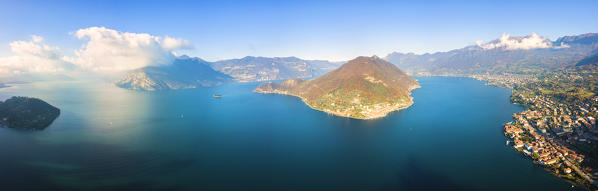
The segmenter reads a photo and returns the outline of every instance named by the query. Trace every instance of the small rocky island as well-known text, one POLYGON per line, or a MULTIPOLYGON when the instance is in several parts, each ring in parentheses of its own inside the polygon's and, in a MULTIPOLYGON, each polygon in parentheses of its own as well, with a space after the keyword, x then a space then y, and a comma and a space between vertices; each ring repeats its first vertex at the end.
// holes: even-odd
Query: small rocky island
POLYGON ((13 97, 0 103, 0 127, 6 127, 20 129, 29 129, 40 130, 45 128, 51 124, 60 114, 60 110, 57 108, 37 98, 21 97, 13 97))
POLYGON ((337 69, 317 78, 308 80, 298 79, 292 79, 277 83, 267 82, 258 86, 254 91, 258 93, 273 93, 291 95, 299 97, 311 108, 335 115, 345 117, 361 119, 372 119, 386 116, 390 112, 408 107, 413 104, 412 98, 410 96, 410 91, 419 87, 416 80, 408 76, 402 71, 394 65, 375 56, 371 57, 359 57, 348 62, 337 69))

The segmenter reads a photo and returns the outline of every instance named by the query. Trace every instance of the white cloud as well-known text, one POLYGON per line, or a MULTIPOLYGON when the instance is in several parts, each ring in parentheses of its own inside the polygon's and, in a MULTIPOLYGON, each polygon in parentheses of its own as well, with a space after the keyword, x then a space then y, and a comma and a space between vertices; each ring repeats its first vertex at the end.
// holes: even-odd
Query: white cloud
POLYGON ((43 38, 39 36, 33 35, 31 41, 15 41, 10 43, 11 51, 15 54, 12 56, 4 57, 0 57, 0 76, 8 76, 27 73, 55 73, 64 71, 72 68, 72 64, 66 61, 66 59, 63 55, 58 47, 54 47, 43 43, 43 38))
POLYGON ((109 72, 114 71, 124 71, 149 66, 164 65, 172 63, 175 57, 173 50, 191 48, 190 43, 185 40, 175 38, 154 36, 144 33, 136 33, 122 32, 102 27, 91 27, 76 31, 74 34, 78 39, 86 39, 87 43, 79 50, 75 52, 76 57, 69 60, 81 67, 95 71, 109 72))
POLYGON ((178 38, 172 38, 167 36, 162 40, 161 44, 163 48, 168 49, 174 50, 177 49, 187 49, 192 48, 192 45, 186 40, 185 40, 178 38))
POLYGON ((32 41, 36 43, 39 43, 43 41, 43 38, 41 36, 33 35, 32 36, 32 41))
POLYGON ((44 39, 40 36, 32 35, 30 41, 15 41, 10 43, 10 48, 13 54, 12 56, 4 57, 0 57, 0 76, 9 76, 17 74, 36 73, 56 73, 80 69, 101 72, 117 72, 130 70, 148 66, 153 66, 170 64, 176 56, 174 50, 187 49, 192 48, 191 44, 187 41, 179 38, 153 36, 145 33, 136 33, 122 32, 102 27, 92 27, 79 30, 72 34, 76 37, 85 41, 80 49, 75 51, 73 56, 65 56, 59 47, 51 46, 44 43, 44 39))
POLYGON ((517 50, 519 49, 526 50, 542 48, 566 48, 569 46, 563 43, 559 46, 554 46, 550 40, 544 37, 540 36, 533 32, 531 35, 523 37, 512 37, 508 34, 504 34, 498 39, 484 44, 481 40, 476 41, 476 44, 480 47, 484 49, 489 49, 502 48, 508 50, 517 50))

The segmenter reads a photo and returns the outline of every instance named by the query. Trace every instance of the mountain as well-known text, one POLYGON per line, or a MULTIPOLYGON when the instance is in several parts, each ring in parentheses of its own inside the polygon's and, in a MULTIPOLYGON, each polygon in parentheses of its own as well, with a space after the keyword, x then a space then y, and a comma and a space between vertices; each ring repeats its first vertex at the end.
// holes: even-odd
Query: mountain
POLYGON ((146 67, 128 72, 122 79, 116 82, 117 86, 130 89, 151 91, 158 90, 171 90, 213 86, 233 81, 246 82, 290 79, 291 78, 312 78, 323 74, 339 67, 343 62, 331 62, 323 60, 305 60, 294 57, 276 57, 272 58, 264 57, 246 57, 239 59, 224 60, 213 62, 208 62, 198 58, 193 58, 186 56, 181 56, 174 61, 172 65, 146 67))
POLYGON ((266 81, 275 80, 279 80, 295 78, 311 78, 327 72, 340 66, 343 63, 337 62, 330 62, 322 60, 305 60, 295 57, 276 57, 272 58, 266 57, 256 57, 248 56, 243 58, 218 61, 210 63, 210 66, 215 70, 231 76, 240 82, 266 81))
POLYGON ((566 36, 558 38, 554 43, 559 45, 562 44, 584 44, 588 45, 595 44, 597 41, 598 43, 598 33, 588 33, 584 34, 575 36, 566 36))
POLYGON ((522 37, 513 37, 505 35, 498 39, 492 41, 445 52, 440 52, 429 54, 398 53, 394 52, 386 56, 385 59, 403 69, 409 74, 418 75, 460 75, 483 74, 522 73, 534 73, 568 67, 574 67, 577 62, 590 55, 598 49, 598 33, 590 33, 582 35, 562 37, 553 42, 546 38, 534 34, 522 37))
POLYGON ((274 93, 291 95, 299 97, 309 106, 314 109, 340 116, 361 119, 371 119, 385 116, 387 113, 410 106, 413 102, 410 96, 410 91, 419 86, 416 80, 407 76, 406 74, 394 65, 375 56, 371 57, 359 57, 347 62, 339 68, 314 79, 307 80, 301 79, 291 79, 278 83, 266 82, 257 87, 254 91, 260 93, 274 93))
POLYGON ((0 126, 5 126, 10 128, 29 129, 43 129, 48 126, 61 114, 59 109, 37 98, 19 97, 13 97, 0 103, 0 126))
POLYGON ((579 61, 576 65, 577 66, 595 65, 598 65, 598 53, 593 55, 592 55, 585 58, 579 61))
POLYGON ((151 66, 138 69, 128 72, 123 79, 119 80, 116 85, 123 88, 138 90, 154 91, 155 90, 172 90, 202 87, 208 87, 218 85, 232 81, 232 77, 213 70, 209 65, 209 63, 199 58, 192 58, 185 56, 183 56, 176 59, 172 64, 163 66, 151 66))

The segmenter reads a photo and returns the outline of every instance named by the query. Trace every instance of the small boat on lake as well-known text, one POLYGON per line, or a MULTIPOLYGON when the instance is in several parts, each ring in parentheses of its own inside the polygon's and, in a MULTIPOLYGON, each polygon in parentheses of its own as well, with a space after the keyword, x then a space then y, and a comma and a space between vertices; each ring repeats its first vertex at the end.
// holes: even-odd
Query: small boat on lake
POLYGON ((220 98, 223 96, 219 94, 213 94, 213 97, 216 98, 220 98))

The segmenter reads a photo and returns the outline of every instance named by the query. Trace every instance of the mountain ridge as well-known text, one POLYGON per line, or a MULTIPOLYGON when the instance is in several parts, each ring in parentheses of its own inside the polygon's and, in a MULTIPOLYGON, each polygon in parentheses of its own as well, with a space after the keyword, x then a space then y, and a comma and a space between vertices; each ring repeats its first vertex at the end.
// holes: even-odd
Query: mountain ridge
POLYGON ((281 80, 295 78, 310 78, 320 75, 340 66, 340 62, 331 62, 323 60, 306 60, 295 57, 261 57, 248 56, 241 58, 216 61, 209 64, 213 69, 234 77, 236 81, 243 82, 268 81, 275 80, 281 80))
POLYGON ((295 57, 259 57, 247 56, 243 58, 224 60, 213 62, 209 62, 199 58, 184 55, 175 59, 172 64, 160 66, 150 66, 128 71, 123 78, 115 82, 116 85, 122 88, 137 90, 153 91, 186 89, 191 88, 216 86, 235 81, 240 82, 249 82, 262 81, 281 80, 295 78, 312 78, 323 74, 340 66, 341 62, 331 62, 323 60, 305 60, 295 57))
POLYGON ((555 41, 550 41, 551 46, 547 48, 511 49, 505 48, 511 43, 518 43, 515 47, 520 46, 543 45, 545 38, 536 36, 535 39, 529 39, 532 35, 521 37, 509 37, 503 40, 503 44, 496 44, 496 46, 484 46, 490 43, 500 43, 501 39, 493 40, 485 44, 481 44, 469 46, 444 52, 440 52, 420 54, 394 52, 387 55, 384 59, 392 63, 405 70, 408 74, 417 75, 461 75, 484 74, 521 73, 534 73, 561 68, 574 67, 577 62, 590 55, 598 50, 598 33, 589 33, 581 35, 560 37, 555 41), (527 42, 522 40, 528 38, 527 42))

